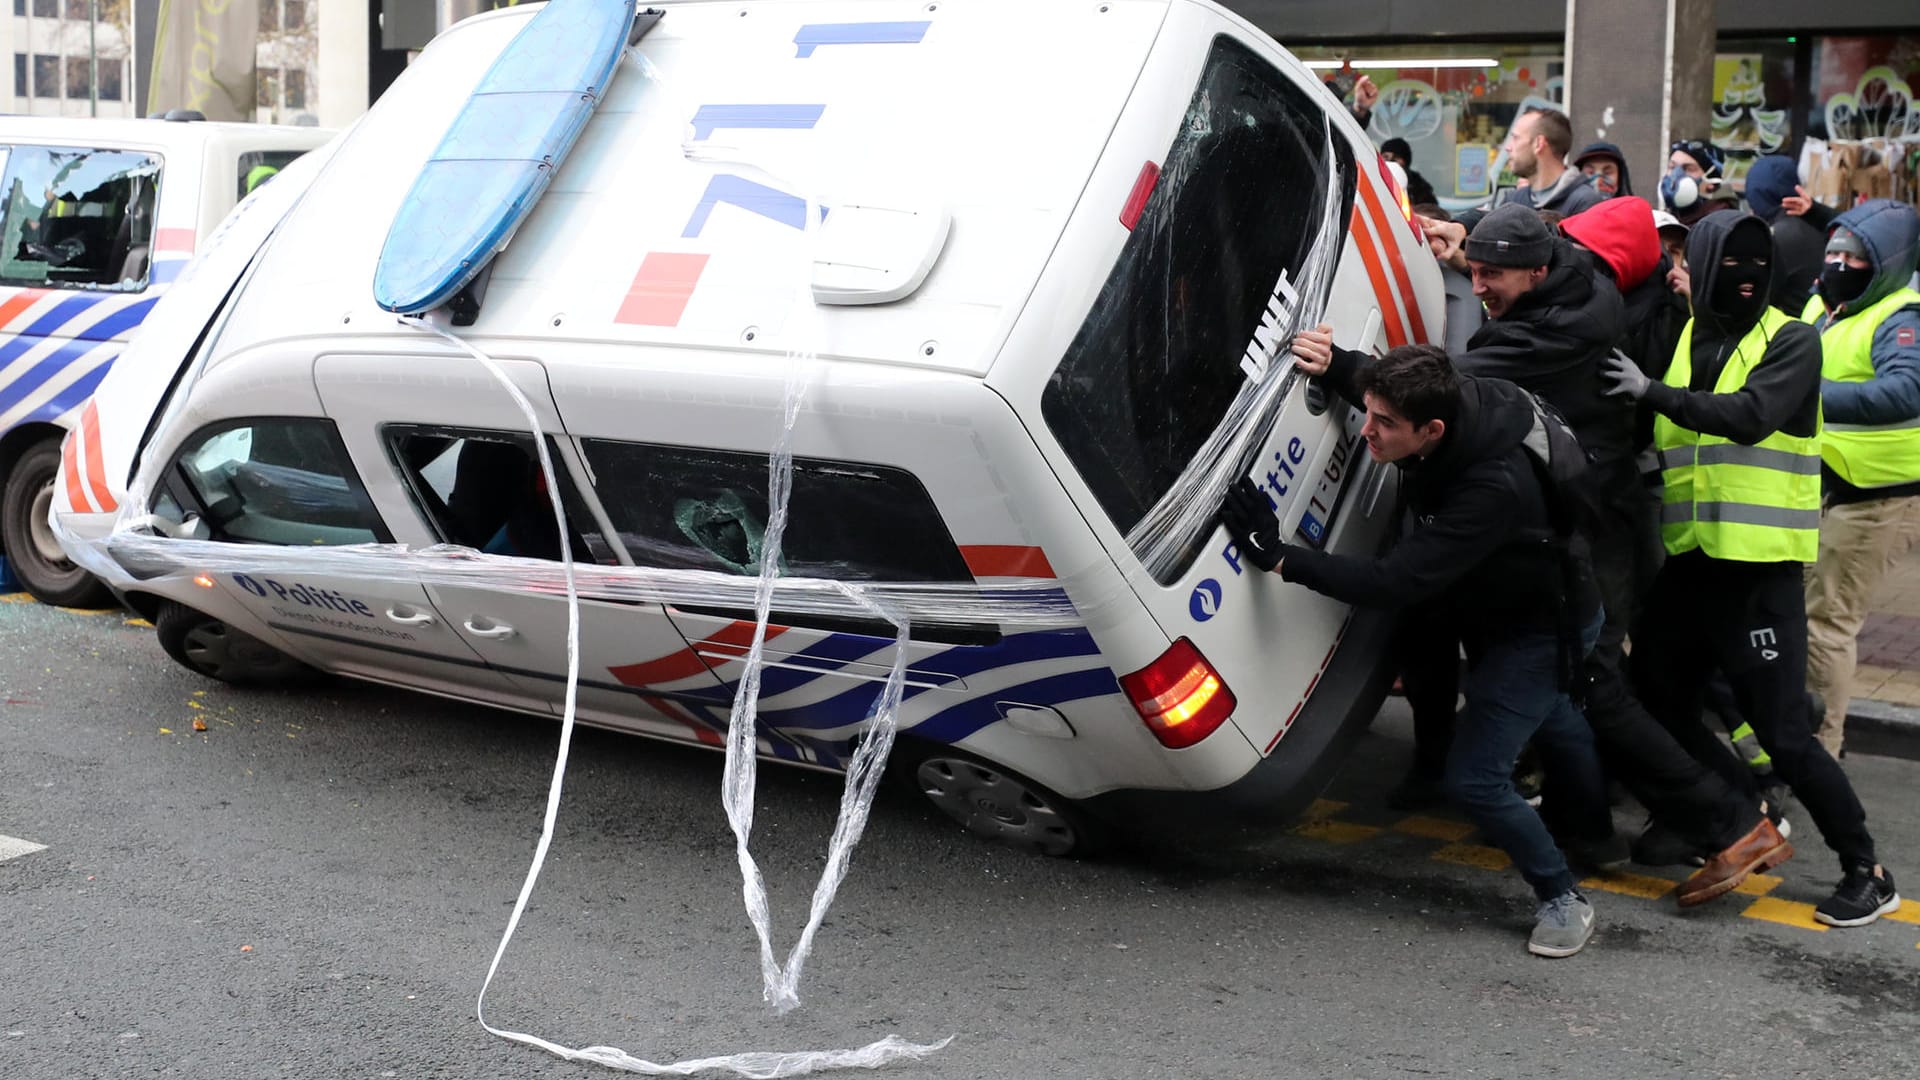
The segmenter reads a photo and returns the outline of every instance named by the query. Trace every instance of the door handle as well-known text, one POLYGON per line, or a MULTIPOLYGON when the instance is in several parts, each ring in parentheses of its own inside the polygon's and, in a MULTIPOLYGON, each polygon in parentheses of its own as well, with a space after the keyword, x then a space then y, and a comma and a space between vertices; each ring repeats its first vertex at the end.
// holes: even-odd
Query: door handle
POLYGON ((510 625, 496 623, 485 626, 478 626, 472 618, 463 623, 464 628, 475 637, 492 640, 503 640, 513 637, 517 631, 510 625))
POLYGON ((386 609, 386 616, 392 621, 405 626, 425 626, 433 624, 435 620, 433 614, 422 612, 404 616, 397 607, 390 607, 386 609))

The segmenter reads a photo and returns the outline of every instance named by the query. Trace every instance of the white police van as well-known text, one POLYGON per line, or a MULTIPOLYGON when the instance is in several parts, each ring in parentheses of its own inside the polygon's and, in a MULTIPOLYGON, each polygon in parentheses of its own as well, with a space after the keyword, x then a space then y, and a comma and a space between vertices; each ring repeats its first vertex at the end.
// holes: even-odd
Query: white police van
MULTIPOLYGON (((473 17, 438 37, 357 126, 239 224, 144 348, 197 375, 115 374, 95 398, 108 441, 79 448, 75 467, 118 493, 135 470, 152 515, 120 528, 259 546, 449 545, 510 556, 543 583, 565 543, 579 562, 753 576, 768 511, 768 450, 780 429, 791 353, 809 353, 813 372, 796 425, 786 574, 857 581, 1039 585, 1065 592, 1080 621, 1039 630, 963 618, 914 629, 896 760, 933 801, 973 830, 1055 854, 1082 846, 1104 821, 1195 839, 1297 812, 1380 704, 1389 621, 1253 571, 1210 522, 1151 568, 1127 538, 1213 434, 1256 362, 1275 356, 1275 317, 1321 234, 1339 252, 1326 313, 1345 345, 1375 349, 1439 337, 1444 295, 1437 271, 1372 145, 1309 71, 1242 19, 1200 0, 845 2, 667 3, 467 311, 453 334, 498 360, 538 413, 560 475, 569 535, 554 529, 526 418, 476 360, 376 307, 371 284, 411 181, 495 60, 534 15, 525 6, 473 17), (918 208, 871 229, 877 208, 918 208), (806 230, 811 195, 829 224, 806 230)), ((568 601, 551 586, 351 572, 176 568, 158 575, 99 567, 178 661, 213 678, 274 680, 305 667, 543 715, 561 710, 568 601)), ((747 605, 586 600, 581 606, 579 718, 599 727, 718 746, 755 618, 747 605)), ((887 623, 774 612, 761 690, 759 747, 765 759, 841 768, 894 658, 887 623)), ((1328 408, 1301 384, 1257 445, 1260 476, 1302 542, 1372 553, 1389 537, 1395 502, 1390 472, 1369 462, 1350 409, 1328 408)), ((98 550, 117 522, 102 504, 60 499, 57 519, 74 554, 98 550)))
MULTIPOLYGON (((116 120, 0 117, 0 412, 0 542, 14 577, 40 600, 61 604, 86 604, 105 599, 105 588, 64 556, 47 524, 64 435, 71 429, 96 440, 98 420, 85 404, 158 298, 190 259, 197 245, 244 195, 247 187, 332 136, 320 129, 162 119, 116 120)), ((82 489, 80 505, 104 512, 115 506, 82 489)))

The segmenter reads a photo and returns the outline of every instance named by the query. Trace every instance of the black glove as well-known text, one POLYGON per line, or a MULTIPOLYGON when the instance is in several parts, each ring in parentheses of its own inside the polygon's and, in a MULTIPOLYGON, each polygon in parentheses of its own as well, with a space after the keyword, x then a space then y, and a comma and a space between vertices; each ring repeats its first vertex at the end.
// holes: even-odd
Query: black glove
POLYGON ((1283 554, 1279 533, 1280 523, 1265 492, 1244 476, 1228 492, 1221 511, 1222 521, 1236 541, 1241 557, 1265 572, 1271 572, 1281 561, 1283 554))

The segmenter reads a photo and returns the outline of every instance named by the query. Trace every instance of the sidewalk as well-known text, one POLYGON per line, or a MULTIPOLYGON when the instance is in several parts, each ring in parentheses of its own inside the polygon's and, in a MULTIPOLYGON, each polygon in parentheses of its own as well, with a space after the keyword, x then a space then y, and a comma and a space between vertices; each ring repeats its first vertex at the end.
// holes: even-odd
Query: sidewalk
POLYGON ((1848 719, 1848 743, 1864 751, 1920 759, 1920 552, 1910 554, 1889 572, 1859 638, 1859 655, 1848 719))

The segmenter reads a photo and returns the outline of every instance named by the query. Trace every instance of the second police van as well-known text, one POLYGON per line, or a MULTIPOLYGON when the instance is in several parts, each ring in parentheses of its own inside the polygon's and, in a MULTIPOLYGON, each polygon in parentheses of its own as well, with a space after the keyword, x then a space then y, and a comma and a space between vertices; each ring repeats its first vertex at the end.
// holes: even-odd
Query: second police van
MULTIPOLYGON (((1437 271, 1374 147, 1314 75, 1247 22, 1204 0, 671 3, 623 64, 562 169, 494 264, 479 308, 451 332, 501 363, 538 413, 559 470, 571 536, 555 536, 525 417, 476 360, 376 307, 371 288, 390 226, 436 141, 534 11, 506 9, 468 19, 436 38, 363 120, 291 182, 226 262, 146 349, 173 358, 106 381, 95 400, 110 439, 81 448, 57 509, 76 555, 97 548, 117 519, 65 492, 149 490, 149 532, 249 545, 445 544, 551 565, 565 541, 579 561, 754 576, 791 354, 807 353, 812 374, 795 427, 785 574, 875 582, 1051 583, 1085 618, 1043 631, 985 621, 914 630, 895 766, 938 806, 975 831, 1056 855, 1082 847, 1109 822, 1198 838, 1292 814, 1311 799, 1383 698, 1389 621, 1253 571, 1209 521, 1171 559, 1148 566, 1127 537, 1200 451, 1249 377, 1242 358, 1277 349, 1269 323, 1328 220, 1339 255, 1326 313, 1343 345, 1374 350, 1438 337, 1444 297, 1437 271), (825 267, 805 226, 810 196, 841 224, 842 260, 825 267), (911 206, 945 226, 851 231, 864 207, 911 206), (193 363, 191 382, 152 374, 193 363)), ((357 573, 124 572, 101 566, 124 601, 155 619, 163 647, 212 678, 272 680, 306 667, 537 714, 561 711, 568 602, 553 590, 357 573)), ((614 730, 719 746, 754 620, 750 607, 581 601, 580 720, 614 730)), ((893 660, 887 624, 775 614, 761 693, 759 747, 765 759, 840 769, 893 660)), ((1358 440, 1359 414, 1321 402, 1302 382, 1265 435, 1256 467, 1300 541, 1354 554, 1379 551, 1392 533, 1396 490, 1358 440)))
POLYGON ((15 579, 37 598, 50 603, 88 605, 107 598, 104 588, 63 554, 47 524, 64 434, 98 423, 84 405, 145 317, 214 227, 251 187, 333 134, 321 129, 160 119, 116 120, 9 117, 0 119, 0 342, 0 544, 15 579))

